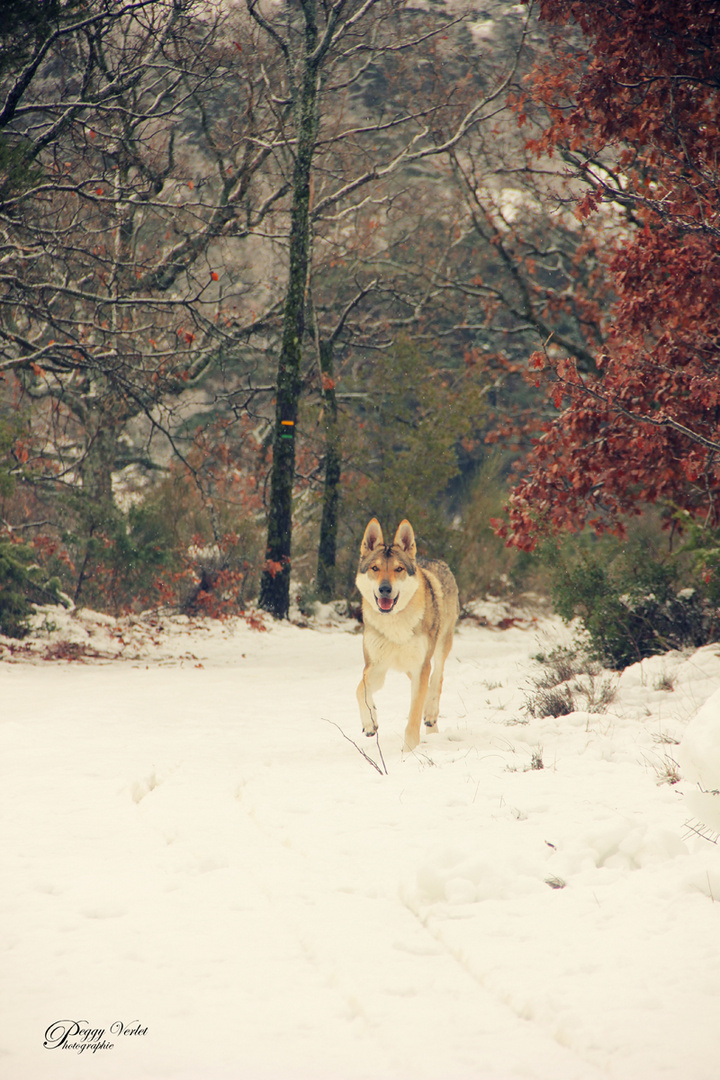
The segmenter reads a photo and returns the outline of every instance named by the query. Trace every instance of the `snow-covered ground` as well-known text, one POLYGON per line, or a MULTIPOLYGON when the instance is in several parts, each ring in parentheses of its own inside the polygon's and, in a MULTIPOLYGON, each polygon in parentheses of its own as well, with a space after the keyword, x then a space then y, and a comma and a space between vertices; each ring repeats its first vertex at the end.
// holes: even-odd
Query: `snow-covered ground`
POLYGON ((720 779, 720 645, 654 659, 626 670, 607 712, 532 719, 523 708, 539 668, 532 657, 560 641, 560 625, 524 619, 461 624, 447 668, 439 734, 427 737, 412 756, 400 753, 409 684, 395 675, 380 695, 380 743, 362 737, 353 693, 361 672, 361 639, 353 622, 336 619, 306 629, 284 623, 261 633, 244 624, 168 619, 115 621, 87 613, 64 616, 46 612, 30 645, 0 642, 0 990, 0 1077, 7 1080, 716 1080, 720 1072, 720 845, 716 844, 720 779))

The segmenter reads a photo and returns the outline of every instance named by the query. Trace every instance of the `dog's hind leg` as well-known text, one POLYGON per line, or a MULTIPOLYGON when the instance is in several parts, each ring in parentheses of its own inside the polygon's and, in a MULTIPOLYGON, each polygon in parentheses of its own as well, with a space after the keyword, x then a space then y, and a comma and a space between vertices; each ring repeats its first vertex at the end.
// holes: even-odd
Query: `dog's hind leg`
POLYGON ((424 722, 428 731, 436 732, 439 709, 439 704, 443 681, 444 665, 453 643, 453 630, 440 640, 436 649, 432 675, 430 679, 424 713, 424 722))
POLYGON ((387 669, 377 665, 366 664, 361 681, 357 689, 357 697, 363 730, 366 736, 373 736, 378 730, 377 713, 374 701, 374 693, 382 688, 385 680, 387 669))

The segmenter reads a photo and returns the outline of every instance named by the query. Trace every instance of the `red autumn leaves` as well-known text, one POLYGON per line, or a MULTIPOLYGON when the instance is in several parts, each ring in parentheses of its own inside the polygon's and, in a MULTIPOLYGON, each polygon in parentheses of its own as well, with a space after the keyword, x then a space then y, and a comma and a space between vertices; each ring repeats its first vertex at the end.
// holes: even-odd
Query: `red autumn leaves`
POLYGON ((589 189, 578 201, 578 214, 588 217, 612 201, 621 211, 613 248, 605 253, 608 293, 612 295, 604 344, 596 355, 596 371, 581 371, 556 350, 531 357, 529 378, 546 392, 560 413, 539 434, 511 497, 508 520, 501 530, 514 545, 530 550, 544 533, 590 526, 622 530, 621 518, 655 502, 669 516, 684 511, 714 527, 720 526, 720 262, 720 170, 716 159, 720 124, 720 37, 720 4, 710 0, 614 2, 600 6, 588 0, 542 0, 542 16, 558 25, 574 19, 584 31, 585 55, 576 53, 571 64, 536 67, 531 80, 531 100, 547 108, 550 121, 534 148, 544 154, 563 151, 589 189), (602 156, 613 163, 614 172, 596 166, 602 156))

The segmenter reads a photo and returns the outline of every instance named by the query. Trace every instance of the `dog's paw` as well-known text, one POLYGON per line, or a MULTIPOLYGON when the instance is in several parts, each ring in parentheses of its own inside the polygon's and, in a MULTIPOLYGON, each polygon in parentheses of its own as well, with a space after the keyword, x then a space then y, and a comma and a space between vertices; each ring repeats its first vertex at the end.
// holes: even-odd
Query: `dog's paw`
POLYGON ((437 723, 437 718, 433 719, 427 718, 423 721, 428 732, 437 732, 438 728, 437 723))
POLYGON ((378 729, 378 725, 376 719, 371 719, 371 720, 363 722, 363 730, 364 734, 368 737, 372 737, 377 733, 378 729))

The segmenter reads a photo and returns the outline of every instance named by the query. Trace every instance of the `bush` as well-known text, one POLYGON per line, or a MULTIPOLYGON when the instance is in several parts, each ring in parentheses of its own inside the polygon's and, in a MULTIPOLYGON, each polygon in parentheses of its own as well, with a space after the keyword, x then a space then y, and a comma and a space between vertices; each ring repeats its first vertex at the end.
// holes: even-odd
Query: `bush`
POLYGON ((555 579, 552 598, 557 611, 567 622, 578 615, 589 637, 592 653, 604 666, 619 670, 646 657, 674 649, 700 646, 714 639, 718 630, 717 610, 699 581, 692 587, 681 587, 678 580, 680 564, 676 561, 660 561, 645 547, 635 547, 607 565, 587 554, 573 567, 563 567, 555 579))
POLYGON ((463 508, 461 525, 453 536, 457 553, 455 571, 462 602, 487 595, 504 596, 517 592, 534 583, 532 579, 531 564, 537 566, 538 560, 515 548, 509 547, 493 530, 492 521, 500 516, 508 495, 504 474, 508 464, 499 453, 487 457, 472 482, 463 508))
MULTIPOLYGON (((33 540, 35 554, 47 576, 56 575, 76 604, 117 615, 163 605, 185 613, 217 616, 237 613, 245 608, 256 587, 257 567, 262 557, 261 494, 255 494, 256 481, 225 459, 218 461, 203 449, 197 450, 198 468, 209 461, 220 477, 211 476, 200 489, 191 470, 175 463, 161 479, 136 489, 126 480, 119 501, 98 502, 81 488, 53 495, 52 507, 35 508, 34 517, 49 517, 33 540)), ((11 516, 17 519, 28 514, 19 503, 11 516)))
POLYGON ((237 613, 245 607, 254 579, 250 568, 260 560, 257 529, 252 519, 223 507, 213 515, 188 477, 173 474, 145 493, 143 500, 123 512, 114 506, 103 523, 77 551, 72 551, 70 537, 64 537, 77 566, 80 558, 82 592, 76 591, 76 601, 117 614, 163 604, 190 615, 218 616, 237 613))
POLYGON ((34 603, 62 603, 62 598, 59 591, 59 581, 55 578, 47 579, 33 560, 34 552, 26 545, 2 537, 0 541, 0 632, 8 637, 23 638, 28 631, 28 618, 32 613, 34 603))
POLYGON ((530 716, 539 717, 567 715, 580 709, 592 713, 604 713, 615 698, 616 688, 614 680, 609 678, 601 678, 602 670, 583 650, 558 648, 548 655, 535 657, 542 665, 542 671, 534 680, 534 689, 527 699, 525 708, 530 716))
POLYGON ((481 372, 461 363, 453 366, 441 364, 434 352, 402 338, 383 356, 382 364, 371 358, 358 367, 348 387, 357 391, 356 411, 343 417, 343 450, 344 454, 343 505, 336 576, 338 596, 352 596, 361 538, 370 517, 378 517, 388 543, 403 517, 410 520, 416 535, 421 556, 444 559, 456 570, 460 551, 458 531, 452 527, 449 506, 452 488, 460 483, 463 446, 475 445, 477 421, 485 407, 481 372))

